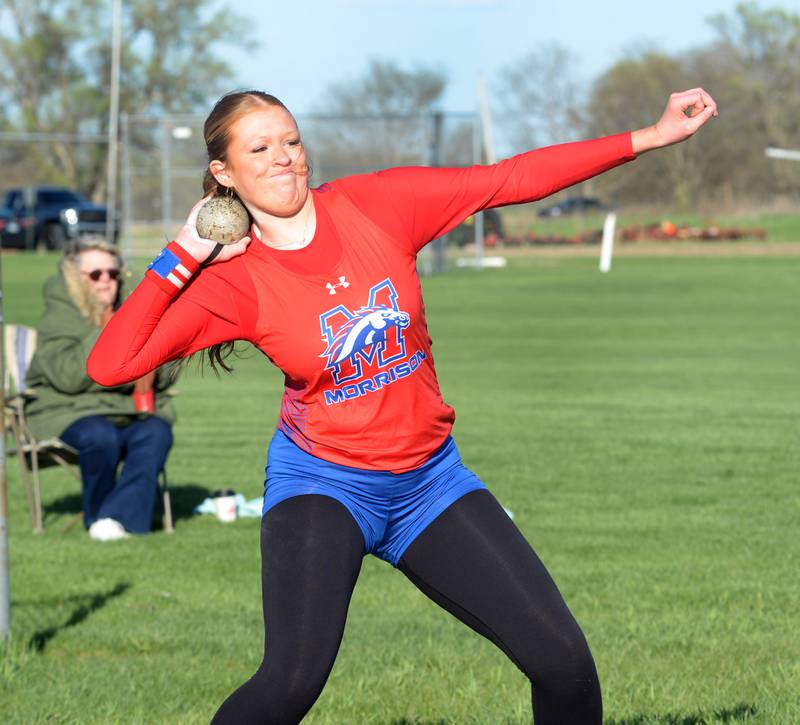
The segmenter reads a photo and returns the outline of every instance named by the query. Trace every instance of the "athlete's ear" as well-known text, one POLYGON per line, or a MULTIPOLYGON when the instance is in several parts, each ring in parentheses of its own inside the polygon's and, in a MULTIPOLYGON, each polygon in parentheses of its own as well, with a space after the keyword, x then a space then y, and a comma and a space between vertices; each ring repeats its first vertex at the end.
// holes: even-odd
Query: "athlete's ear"
POLYGON ((232 181, 224 163, 219 160, 213 160, 208 164, 209 171, 217 181, 217 182, 226 187, 229 187, 233 185, 232 181))

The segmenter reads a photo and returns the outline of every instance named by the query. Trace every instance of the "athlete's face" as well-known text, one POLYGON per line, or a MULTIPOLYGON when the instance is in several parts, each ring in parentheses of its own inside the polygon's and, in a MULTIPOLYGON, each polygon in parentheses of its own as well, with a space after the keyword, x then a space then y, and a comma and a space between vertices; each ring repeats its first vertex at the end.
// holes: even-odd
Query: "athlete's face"
POLYGON ((212 161, 209 166, 211 172, 222 185, 233 187, 241 199, 252 211, 259 210, 275 216, 286 217, 295 214, 302 208, 308 193, 308 170, 305 151, 295 121, 289 112, 278 106, 264 106, 238 119, 231 127, 226 162, 212 161))

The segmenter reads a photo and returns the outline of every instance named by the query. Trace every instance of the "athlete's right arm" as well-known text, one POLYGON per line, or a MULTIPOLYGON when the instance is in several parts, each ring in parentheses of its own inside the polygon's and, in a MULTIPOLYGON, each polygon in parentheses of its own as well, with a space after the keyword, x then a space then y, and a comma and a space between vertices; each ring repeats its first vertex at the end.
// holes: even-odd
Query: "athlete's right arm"
MULTIPOLYGON (((113 386, 134 380, 169 361, 189 354, 219 342, 235 339, 241 335, 234 321, 215 315, 180 292, 185 283, 197 272, 199 265, 176 242, 171 242, 149 267, 145 277, 107 324, 97 341, 87 361, 87 372, 92 379, 103 386, 113 386)), ((220 300, 220 308, 225 307, 227 300, 220 300)))
MULTIPOLYGON (((198 237, 193 223, 204 200, 194 208, 175 242, 171 242, 148 267, 145 277, 105 327, 87 360, 87 371, 90 377, 101 385, 113 386, 134 380, 167 362, 193 353, 215 344, 249 337, 249 330, 244 329, 232 291, 233 287, 214 274, 199 278, 182 294, 183 287, 198 273, 201 263, 213 248, 213 243, 198 237)), ((215 261, 224 261, 244 252, 249 242, 247 238, 225 248, 215 261)))

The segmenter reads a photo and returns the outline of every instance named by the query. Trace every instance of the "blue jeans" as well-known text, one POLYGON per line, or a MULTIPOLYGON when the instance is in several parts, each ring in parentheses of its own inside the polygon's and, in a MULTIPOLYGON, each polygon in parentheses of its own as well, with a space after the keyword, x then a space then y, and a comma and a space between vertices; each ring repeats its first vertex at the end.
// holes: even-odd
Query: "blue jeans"
POLYGON ((97 519, 112 518, 121 523, 126 530, 135 533, 146 533, 150 531, 157 494, 157 478, 164 466, 173 440, 171 426, 164 420, 154 416, 134 421, 123 427, 118 427, 104 416, 88 416, 70 425, 59 438, 78 451, 83 485, 83 506, 84 524, 87 528, 97 519), (117 471, 119 463, 126 461, 118 478, 117 471))

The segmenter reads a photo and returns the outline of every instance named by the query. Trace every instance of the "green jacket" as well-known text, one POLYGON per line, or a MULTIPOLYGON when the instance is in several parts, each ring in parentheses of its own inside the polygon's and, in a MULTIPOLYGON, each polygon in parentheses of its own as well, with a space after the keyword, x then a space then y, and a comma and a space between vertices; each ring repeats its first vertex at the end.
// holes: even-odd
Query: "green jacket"
MULTIPOLYGON (((37 396, 25 405, 26 419, 33 434, 40 439, 59 436, 67 427, 80 418, 95 415, 105 415, 120 425, 145 415, 135 411, 132 395, 133 383, 110 388, 102 387, 90 379, 85 371, 87 358, 100 332, 100 328, 91 322, 86 312, 82 313, 69 291, 61 273, 45 281, 44 290, 45 311, 38 327, 37 347, 26 377, 27 385, 37 396)), ((156 414, 170 423, 175 422, 175 411, 169 394, 164 393, 173 382, 177 372, 175 364, 164 366, 158 370, 155 387, 156 414)))

